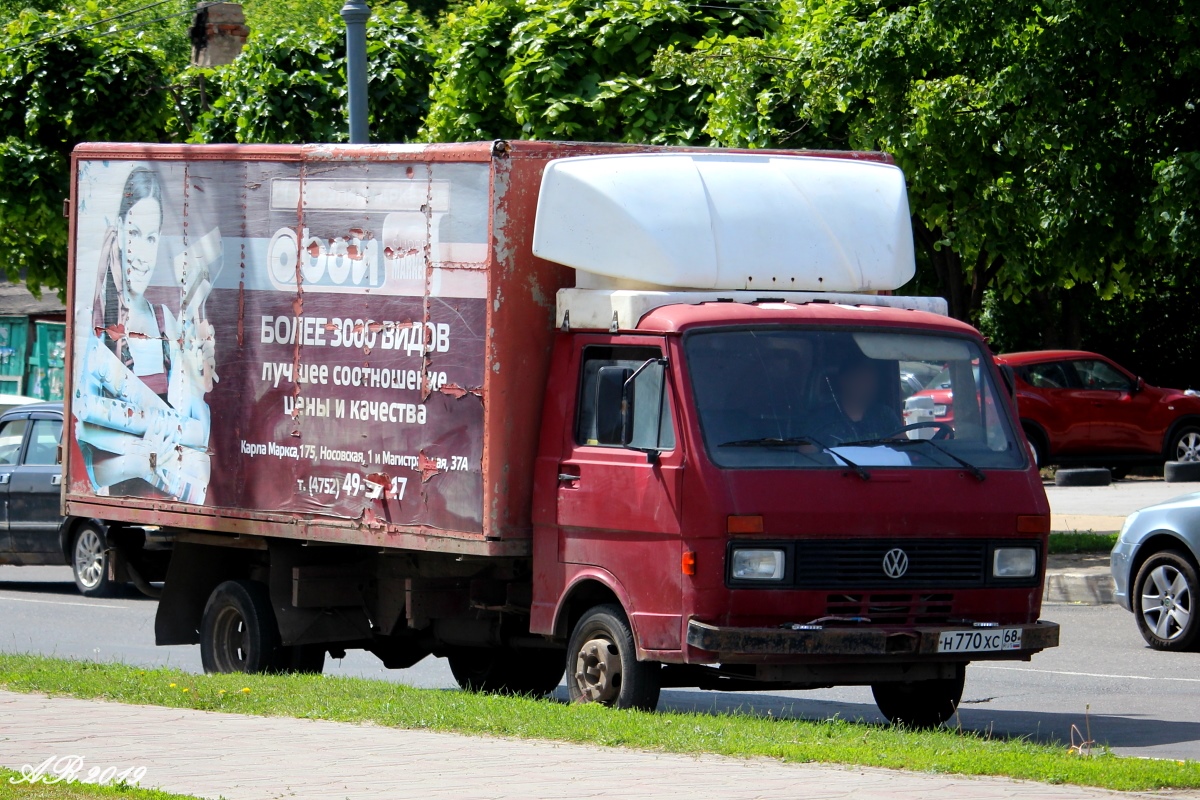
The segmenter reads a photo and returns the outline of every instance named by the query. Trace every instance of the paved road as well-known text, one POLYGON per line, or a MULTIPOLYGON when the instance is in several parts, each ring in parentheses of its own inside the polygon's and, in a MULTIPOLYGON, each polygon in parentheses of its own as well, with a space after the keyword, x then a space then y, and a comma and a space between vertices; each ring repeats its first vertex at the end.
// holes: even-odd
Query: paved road
POLYGON ((1124 517, 1135 510, 1181 496, 1200 491, 1200 483, 1167 483, 1159 479, 1130 479, 1116 482, 1106 487, 1059 487, 1048 481, 1045 486, 1053 514, 1058 515, 1101 516, 1115 516, 1124 517))
MULTIPOLYGON (((1138 635, 1130 614, 1115 606, 1087 607, 1048 604, 1043 615, 1063 625, 1063 646, 1036 657, 1030 664, 975 665, 970 669, 961 714, 964 728, 1070 743, 1073 725, 1100 744, 1108 744, 1118 753, 1154 757, 1200 759, 1200 722, 1194 710, 1200 706, 1200 654, 1164 654, 1147 649, 1138 635)), ((0 651, 31 652, 200 671, 198 647, 153 647, 154 601, 133 594, 96 602, 76 595, 67 568, 0 568, 0 651)), ((735 694, 677 690, 664 691, 661 708, 706 711, 744 710, 809 718, 830 717, 881 721, 867 688, 842 688, 809 692, 735 694)), ((455 685, 443 660, 427 659, 410 670, 387 671, 369 653, 351 652, 345 660, 327 662, 328 673, 388 679, 425 687, 450 687, 455 685)))

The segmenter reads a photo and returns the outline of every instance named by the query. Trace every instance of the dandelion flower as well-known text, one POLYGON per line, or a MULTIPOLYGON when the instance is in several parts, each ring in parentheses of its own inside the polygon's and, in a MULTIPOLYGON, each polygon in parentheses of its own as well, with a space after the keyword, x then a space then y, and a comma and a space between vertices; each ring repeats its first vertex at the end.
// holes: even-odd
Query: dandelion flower
POLYGON ((177 688, 177 684, 175 683, 170 683, 169 686, 169 688, 177 688))
POLYGON ((187 687, 185 687, 181 690, 185 693, 189 693, 190 691, 191 690, 187 687))
POLYGON ((244 687, 246 688, 241 689, 241 693, 245 694, 249 694, 251 690, 247 687, 244 687))

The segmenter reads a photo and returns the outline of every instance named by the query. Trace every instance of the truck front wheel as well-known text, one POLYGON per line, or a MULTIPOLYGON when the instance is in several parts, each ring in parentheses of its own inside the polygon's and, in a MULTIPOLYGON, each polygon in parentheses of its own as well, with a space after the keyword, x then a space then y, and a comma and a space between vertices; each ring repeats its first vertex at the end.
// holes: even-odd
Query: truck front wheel
POLYGON ((543 697, 554 691, 563 676, 565 659, 562 650, 526 648, 516 649, 470 647, 456 649, 447 655, 451 671, 460 687, 467 691, 488 692, 543 697))
POLYGON ((235 580, 222 582, 211 594, 204 610, 201 627, 201 654, 203 669, 208 673, 257 673, 277 670, 280 653, 279 633, 266 586, 258 582, 235 580))
POLYGON ((661 665, 654 662, 641 662, 636 659, 636 647, 630 626, 621 608, 610 603, 593 608, 585 614, 575 627, 569 642, 567 657, 567 686, 571 702, 597 702, 611 707, 654 710, 658 702, 661 686, 661 665))
POLYGON ((872 691, 879 710, 893 724, 914 728, 930 728, 939 726, 952 718, 961 699, 965 681, 965 664, 957 665, 955 677, 907 682, 892 682, 872 684, 872 691))

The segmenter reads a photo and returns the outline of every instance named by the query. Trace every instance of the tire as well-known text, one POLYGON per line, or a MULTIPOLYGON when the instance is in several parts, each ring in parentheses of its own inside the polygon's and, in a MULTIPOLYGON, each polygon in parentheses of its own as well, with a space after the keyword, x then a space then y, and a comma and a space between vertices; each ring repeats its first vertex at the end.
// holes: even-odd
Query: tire
POLYGON ((1195 568, 1182 552, 1168 550, 1156 553, 1146 560, 1138 571, 1131 598, 1135 617, 1140 632, 1147 644, 1156 650, 1173 651, 1195 650, 1200 639, 1200 621, 1197 617, 1195 604, 1200 585, 1195 568))
POLYGON ((965 682, 965 664, 959 664, 954 678, 904 682, 873 683, 872 690, 878 709, 894 725, 918 729, 938 727, 954 716, 961 698, 965 682))
POLYGON ((1164 481, 1168 483, 1187 482, 1200 482, 1200 462, 1192 461, 1169 461, 1164 464, 1164 481))
POLYGON ((200 638, 202 665, 206 673, 258 673, 279 671, 282 657, 278 629, 266 585, 257 582, 237 580, 223 582, 215 588, 209 598, 202 617, 200 638))
POLYGON ((1043 438, 1039 432, 1029 427, 1025 427, 1024 432, 1036 467, 1040 469, 1047 465, 1046 459, 1048 451, 1043 438))
POLYGON ((81 525, 73 535, 71 547, 71 559, 74 581, 80 593, 86 597, 108 597, 114 594, 116 587, 109 577, 109 554, 107 540, 104 532, 96 523, 88 522, 81 525))
POLYGON ((1189 462, 1200 462, 1200 427, 1193 425, 1185 425, 1175 432, 1172 436, 1165 455, 1168 461, 1189 462))
POLYGON ((447 655, 451 671, 460 687, 466 691, 497 693, 537 697, 545 697, 557 688, 565 669, 565 653, 557 649, 458 648, 447 655))
POLYGON ((623 610, 618 605, 606 604, 591 608, 575 626, 567 650, 567 684, 570 701, 578 703, 595 702, 615 708, 652 711, 657 707, 661 686, 661 665, 656 662, 645 662, 636 660, 636 647, 631 629, 623 610))
POLYGON ((1076 469, 1059 469, 1055 475, 1055 485, 1062 487, 1085 487, 1108 486, 1112 481, 1112 476, 1108 469, 1102 468, 1078 468, 1076 469))

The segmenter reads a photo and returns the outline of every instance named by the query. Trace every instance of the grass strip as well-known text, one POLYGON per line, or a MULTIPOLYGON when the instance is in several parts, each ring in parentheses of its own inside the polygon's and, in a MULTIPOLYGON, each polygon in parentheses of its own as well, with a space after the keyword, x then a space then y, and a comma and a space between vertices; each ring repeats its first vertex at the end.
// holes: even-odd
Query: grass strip
POLYGON ((21 772, 0 767, 0 800, 18 799, 26 800, 110 800, 115 797, 124 800, 197 800, 197 798, 149 789, 142 789, 123 784, 105 785, 77 782, 46 783, 41 781, 34 783, 23 782, 21 772))
POLYGON ((1049 534, 1049 541, 1048 545, 1050 554, 1072 554, 1109 553, 1115 545, 1119 534, 1115 533, 1096 533, 1088 531, 1067 533, 1057 532, 1049 534))
POLYGON ((1052 783, 1067 783, 1121 790, 1145 790, 1200 787, 1200 762, 1126 758, 1099 751, 1085 757, 1062 747, 951 730, 912 731, 839 719, 816 721, 781 719, 744 714, 646 713, 522 698, 414 688, 384 681, 317 675, 200 675, 165 669, 143 669, 122 664, 86 662, 19 654, 0 654, 0 689, 180 708, 361 723, 370 722, 389 727, 534 739, 690 754, 708 753, 743 758, 765 757, 790 762, 821 762, 979 776, 1001 776, 1052 783))

